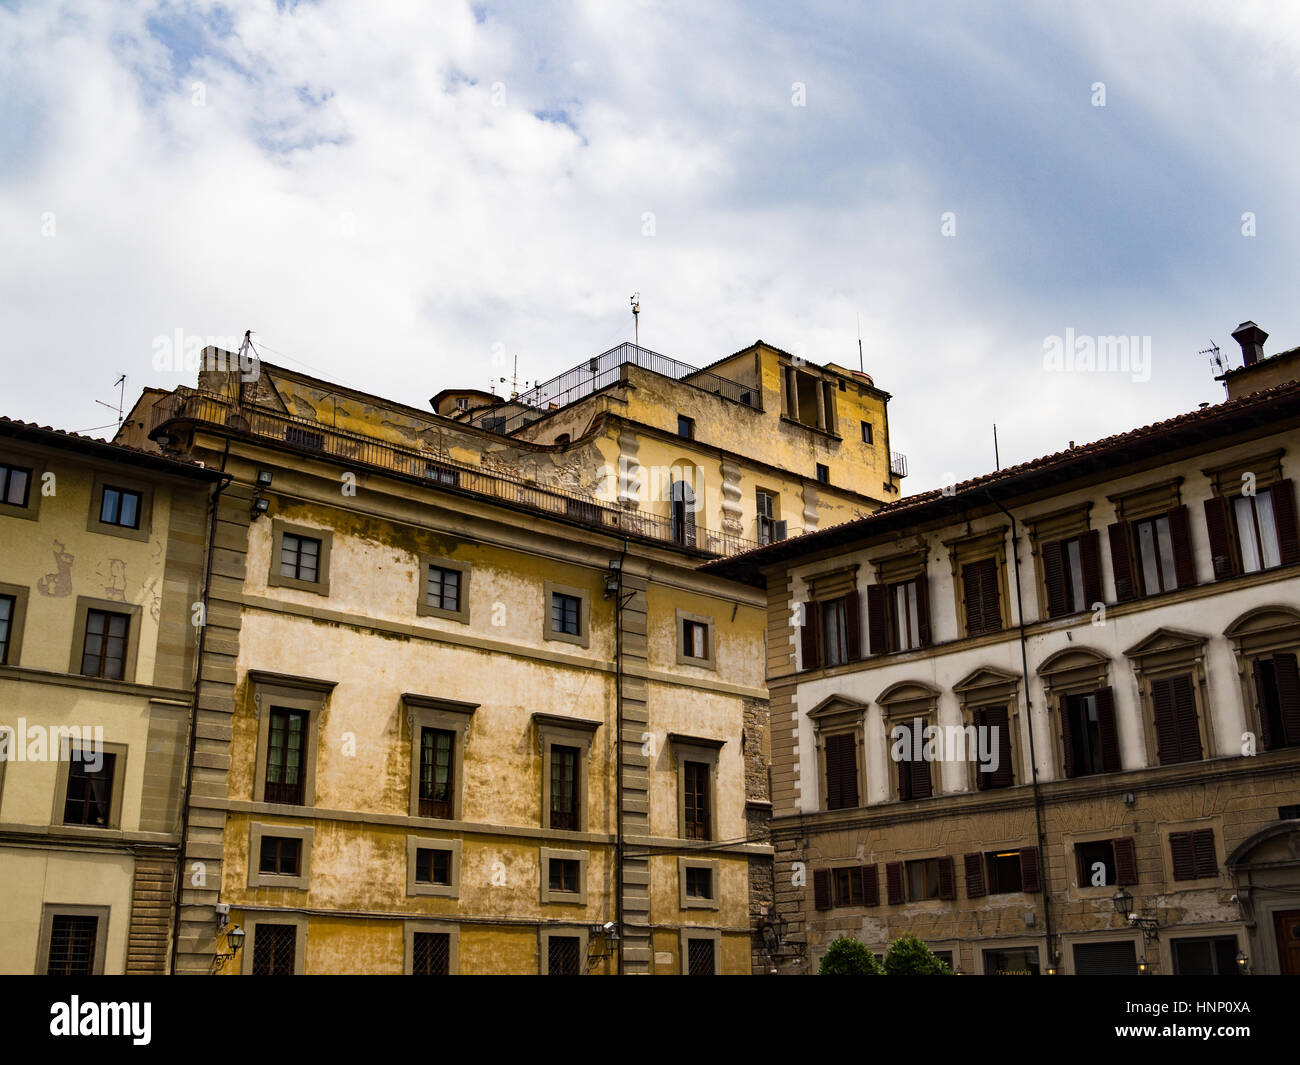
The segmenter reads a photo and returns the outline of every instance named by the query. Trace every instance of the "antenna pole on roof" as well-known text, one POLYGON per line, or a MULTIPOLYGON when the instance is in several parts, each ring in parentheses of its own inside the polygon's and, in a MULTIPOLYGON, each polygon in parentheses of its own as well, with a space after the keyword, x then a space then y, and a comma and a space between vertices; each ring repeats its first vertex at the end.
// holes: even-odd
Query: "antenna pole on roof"
POLYGON ((865 373, 864 361, 863 360, 863 350, 861 334, 860 319, 860 311, 857 314, 857 328, 859 353, 860 371, 865 373))
POLYGON ((1000 461, 998 449, 997 428, 995 422, 993 425, 993 437, 995 453, 995 471, 1000 471, 1000 461))
POLYGON ((639 350, 639 314, 640 308, 638 291, 633 294, 630 298, 632 312, 634 317, 634 341, 635 345, 639 350))

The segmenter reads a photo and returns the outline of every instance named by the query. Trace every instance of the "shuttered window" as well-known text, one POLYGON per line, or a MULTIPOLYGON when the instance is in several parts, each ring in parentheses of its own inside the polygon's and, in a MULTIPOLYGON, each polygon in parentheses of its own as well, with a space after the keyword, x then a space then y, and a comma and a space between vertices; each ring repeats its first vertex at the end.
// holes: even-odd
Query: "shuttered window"
POLYGON ((832 810, 858 807, 859 801, 856 756, 856 733, 841 733, 828 736, 825 741, 825 755, 827 790, 826 795, 827 809, 832 810))
POLYGON ((1201 760, 1202 754, 1192 674, 1180 674, 1154 680, 1151 685, 1153 710, 1159 761, 1161 766, 1201 760))
POLYGON ((1154 515, 1130 522, 1123 521, 1110 525, 1109 532, 1117 602, 1191 586, 1196 583, 1187 507, 1178 506, 1162 514, 1154 515))
POLYGON ((803 623, 801 634, 802 668, 806 669, 843 664, 861 658, 861 607, 860 594, 855 590, 842 596, 803 604, 803 623))
POLYGON ((1112 690, 1107 686, 1094 692, 1069 695, 1062 700, 1062 741, 1065 775, 1069 778, 1121 770, 1118 740, 1118 734, 1112 690))
POLYGON ((1042 549, 1043 571, 1047 594, 1049 616, 1063 616, 1091 609, 1092 604, 1102 600, 1097 531, 1091 530, 1075 538, 1044 543, 1042 549))
POLYGON ((1204 829, 1169 834, 1174 879, 1178 881, 1215 877, 1218 873, 1213 829, 1204 829))
POLYGON ((905 740, 901 748, 902 757, 897 761, 899 796, 901 800, 908 800, 928 798, 933 794, 929 762, 926 758, 923 739, 918 739, 916 733, 923 733, 925 725, 921 719, 915 719, 910 722, 896 726, 905 732, 905 740))
POLYGON ((1256 659, 1252 666, 1260 731, 1260 743, 1265 751, 1300 745, 1300 675, 1295 654, 1277 654, 1270 657, 1256 659))
POLYGON ((987 772, 982 764, 976 770, 977 787, 981 790, 989 790, 1013 786, 1014 782, 1014 773, 1008 708, 1004 705, 976 708, 973 712, 974 725, 981 733, 988 732, 989 742, 980 742, 979 749, 997 751, 996 767, 987 772))
POLYGON ((998 568, 996 559, 990 557, 965 564, 962 568, 963 591, 966 621, 966 635, 971 636, 1000 631, 1003 626, 1000 610, 1000 596, 998 584, 998 568))
POLYGON ((1286 479, 1258 491, 1254 495, 1214 496, 1204 501, 1205 518, 1215 579, 1219 579, 1300 562, 1300 536, 1297 532, 1294 486, 1292 480, 1286 479))
POLYGON ((878 868, 874 864, 814 870, 814 905, 817 910, 845 907, 870 907, 880 905, 880 894, 878 868))
POLYGON ((1096 943, 1076 943, 1073 947, 1075 975, 1137 975, 1138 971, 1135 945, 1131 940, 1096 943))
POLYGON ((1124 837, 1076 844, 1075 849, 1078 883, 1080 887, 1124 886, 1137 883, 1137 866, 1134 840, 1130 837, 1124 837))
POLYGON ((929 899, 951 899, 955 897, 955 876, 953 859, 948 856, 938 857, 904 862, 907 901, 923 901, 929 899))

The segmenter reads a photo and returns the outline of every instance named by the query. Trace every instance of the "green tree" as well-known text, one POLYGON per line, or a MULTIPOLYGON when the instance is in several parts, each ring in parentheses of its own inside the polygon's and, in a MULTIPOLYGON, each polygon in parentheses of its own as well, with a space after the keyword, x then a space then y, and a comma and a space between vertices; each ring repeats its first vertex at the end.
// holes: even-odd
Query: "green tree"
POLYGON ((882 975, 882 971, 868 947, 856 939, 848 937, 839 937, 832 942, 822 960, 817 975, 882 975))
POLYGON ((898 938, 891 945, 884 959, 883 967, 885 975, 952 975, 952 970, 927 947, 923 941, 909 934, 898 938))

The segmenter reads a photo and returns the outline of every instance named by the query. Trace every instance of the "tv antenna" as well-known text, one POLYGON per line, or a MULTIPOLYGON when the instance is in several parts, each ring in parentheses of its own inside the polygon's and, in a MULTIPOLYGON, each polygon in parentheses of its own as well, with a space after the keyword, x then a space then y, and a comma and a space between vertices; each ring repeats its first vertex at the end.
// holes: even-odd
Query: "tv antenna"
POLYGON ((1213 364, 1215 369, 1221 374, 1226 373, 1227 367, 1221 355, 1219 347, 1212 340, 1209 347, 1198 352, 1199 355, 1209 355, 1213 364))
POLYGON ((127 374, 123 373, 119 377, 114 383, 114 387, 119 387, 119 403, 115 406, 112 404, 96 399, 94 402, 111 410, 115 410, 117 414, 117 429, 121 428, 124 415, 124 391, 126 378, 127 374))
POLYGON ((634 340, 635 346, 639 348, 639 319, 640 303, 639 298, 640 296, 639 291, 633 293, 630 298, 631 308, 634 318, 634 340))
POLYGON ((863 357, 863 351, 860 320, 860 312, 857 312, 857 330, 859 353, 860 372, 865 372, 863 357))

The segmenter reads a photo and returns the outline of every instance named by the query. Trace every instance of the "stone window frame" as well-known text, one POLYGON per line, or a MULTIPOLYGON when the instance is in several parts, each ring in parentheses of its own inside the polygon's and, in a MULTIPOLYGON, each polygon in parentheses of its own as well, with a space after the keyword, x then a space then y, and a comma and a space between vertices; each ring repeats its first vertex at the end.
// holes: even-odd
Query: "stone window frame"
POLYGON ((541 784, 540 823, 544 830, 556 832, 587 832, 592 822, 589 798, 589 783, 591 752, 595 734, 603 723, 598 721, 560 716, 535 712, 533 718, 537 736, 541 766, 541 784), (576 829, 552 829, 550 799, 551 751, 553 746, 575 747, 579 751, 577 773, 579 810, 576 829))
MULTIPOLYGON (((1110 680, 1111 659, 1102 652, 1083 645, 1070 645, 1051 655, 1038 666, 1037 673, 1043 686, 1048 718, 1052 735, 1052 751, 1055 780, 1086 779, 1082 777, 1070 778, 1066 777, 1063 732, 1065 726, 1065 709, 1067 699, 1071 696, 1091 693, 1106 687, 1115 688, 1110 680)), ((1119 707, 1115 707, 1117 741, 1122 767, 1115 772, 1124 772, 1124 749, 1122 731, 1119 727, 1119 707)), ((1099 773, 1091 776, 1103 776, 1107 774, 1099 773)))
MULTIPOLYGON (((1043 546, 1050 543, 1074 539, 1092 531, 1098 531, 1098 550, 1100 554, 1101 530, 1094 530, 1091 521, 1092 499, 1021 520, 1028 534, 1036 594, 1037 620, 1051 620, 1042 550, 1043 546)), ((1060 618, 1076 617, 1086 611, 1080 610, 1064 614, 1060 618)), ((1086 604, 1086 610, 1094 609, 1091 604, 1086 604)), ((1098 567, 1100 576, 1101 562, 1099 556, 1098 567)), ((1101 590, 1104 596, 1104 583, 1101 590)))
POLYGON ((1285 448, 1277 448, 1207 468, 1200 471, 1209 481, 1212 495, 1225 498, 1233 498, 1242 494, 1243 474, 1252 473, 1256 490, 1269 487, 1284 479, 1281 461, 1285 448))
POLYGON ((720 893, 719 872, 720 862, 715 859, 701 859, 678 856, 679 905, 681 910, 696 909, 718 910, 720 893), (712 894, 707 899, 687 895, 687 869, 705 869, 709 871, 712 894))
POLYGON ((470 620, 470 589, 473 564, 430 554, 421 553, 418 557, 419 565, 417 581, 416 614, 420 616, 436 617, 468 624, 470 620), (460 574, 459 587, 459 597, 460 609, 454 611, 430 605, 427 600, 428 569, 432 566, 460 574))
POLYGON ((862 618, 862 601, 859 602, 858 632, 859 638, 858 656, 829 667, 825 662, 825 652, 820 609, 822 604, 835 601, 856 593, 861 597, 858 581, 859 563, 838 563, 830 568, 803 577, 805 589, 803 601, 796 604, 798 623, 796 627, 800 671, 815 669, 835 669, 866 657, 867 630, 862 618), (817 626, 816 641, 819 651, 819 661, 813 665, 804 661, 803 650, 802 627, 809 624, 817 626))
MULTIPOLYGON (((1246 729, 1258 739, 1257 754, 1273 753, 1262 746, 1263 731, 1259 715, 1259 701, 1254 679, 1254 664, 1257 659, 1280 653, 1294 654, 1300 662, 1300 612, 1290 606, 1278 604, 1255 607, 1242 614, 1224 629, 1224 636, 1231 641, 1236 662, 1246 729)), ((1293 750, 1297 748, 1274 748, 1274 750, 1293 750)))
POLYGON ((1012 601, 1008 576, 1007 538, 1009 533, 1009 525, 942 541, 942 545, 949 553, 959 639, 976 639, 984 637, 1004 635, 1016 625, 1011 616, 1012 601), (992 633, 968 634, 964 585, 962 570, 965 565, 989 559, 993 559, 997 568, 1001 628, 992 633))
POLYGON ((1151 682, 1166 677, 1191 673, 1203 762, 1218 757, 1213 722, 1209 711, 1210 703, 1205 662, 1210 637, 1162 626, 1123 653, 1130 661, 1138 689, 1145 747, 1145 768, 1163 768, 1159 762, 1151 682))
POLYGON ((12 597, 14 602, 10 619, 4 658, 0 665, 15 668, 21 664, 21 655, 27 608, 29 600, 30 587, 5 583, 0 583, 0 595, 12 597))
POLYGON ((839 696, 831 696, 805 715, 813 723, 817 775, 820 802, 818 808, 823 811, 830 810, 827 805, 829 793, 825 749, 827 740, 835 736, 848 734, 854 736, 857 779, 857 802, 851 807, 843 807, 839 809, 860 809, 867 806, 865 730, 867 705, 839 696))
POLYGON ((250 912, 246 911, 242 927, 246 934, 246 944, 242 951, 241 971, 243 975, 253 975, 257 926, 262 925, 292 925, 296 931, 294 969, 293 975, 306 975, 305 959, 309 919, 306 914, 290 911, 262 911, 250 912))
POLYGON ((1231 853, 1227 847, 1222 815, 1212 815, 1204 818, 1157 823, 1161 858, 1161 870, 1166 893, 1200 890, 1207 888, 1218 888, 1232 883, 1232 877, 1227 867, 1227 860, 1231 853), (1213 832, 1216 858, 1216 876, 1182 880, 1175 880, 1170 838, 1172 834, 1209 829, 1213 832))
POLYGON ((0 454, 0 462, 9 465, 19 466, 31 470, 28 488, 28 501, 26 507, 0 502, 0 517, 11 517, 19 519, 37 521, 43 496, 43 475, 50 470, 42 454, 38 451, 15 446, 12 441, 6 441, 0 454))
POLYGON ((448 975, 459 975, 459 940, 460 928, 459 924, 441 921, 408 920, 403 922, 404 957, 403 962, 403 975, 412 975, 414 956, 414 936, 418 933, 448 934, 448 975))
MULTIPOLYGON (((455 738, 452 755, 453 791, 451 820, 460 821, 463 816, 464 776, 464 758, 470 733, 473 715, 480 704, 464 702, 404 692, 401 698, 405 713, 411 750, 408 815, 419 818, 420 748, 420 730, 426 727, 452 732, 455 738)), ((426 821, 439 819, 421 818, 426 821)))
MULTIPOLYGON (((893 742, 891 736, 893 728, 904 723, 910 724, 913 719, 920 718, 924 725, 938 725, 938 703, 942 693, 924 681, 899 681, 883 691, 875 700, 881 709, 881 721, 884 734, 884 751, 887 760, 892 761, 889 755, 893 742)), ((889 802, 914 802, 923 800, 901 798, 897 766, 903 763, 895 763, 895 769, 890 772, 889 802)), ((936 774, 932 762, 930 771, 931 798, 944 793, 942 771, 936 774)))
POLYGON ((685 840, 685 763, 691 762, 709 765, 709 833, 707 842, 720 839, 718 821, 719 813, 717 799, 718 787, 717 782, 720 753, 726 741, 722 740, 670 732, 667 737, 673 752, 673 764, 677 779, 677 838, 685 840))
POLYGON ((406 840, 406 851, 407 865, 405 894, 409 897, 421 896, 459 899, 462 846, 462 840, 408 834, 406 840), (450 883, 445 885, 417 882, 417 858, 419 850, 439 850, 451 853, 450 870, 450 883))
POLYGON ((279 518, 272 518, 272 539, 270 563, 267 583, 269 587, 280 587, 310 592, 328 597, 330 584, 330 566, 333 530, 295 524, 279 518), (286 534, 318 540, 320 545, 317 563, 317 581, 311 582, 281 575, 280 570, 283 540, 286 534))
POLYGON ((684 927, 679 930, 680 975, 689 975, 689 941, 695 939, 705 939, 712 940, 714 944, 714 975, 722 975, 722 934, 720 929, 707 927, 684 927))
POLYGON ((92 486, 87 524, 87 531, 143 542, 149 542, 152 530, 155 488, 153 484, 130 475, 120 476, 116 470, 106 472, 100 468, 92 471, 92 486), (103 494, 105 487, 121 489, 139 494, 140 498, 137 528, 131 528, 101 521, 103 494))
POLYGON ((101 682, 112 684, 135 684, 136 677, 142 619, 141 605, 120 601, 77 596, 76 607, 69 671, 73 676, 83 676, 82 671, 89 611, 94 610, 129 615, 126 648, 123 661, 123 674, 121 678, 94 678, 101 682))
MULTIPOLYGON (((899 550, 896 543, 888 553, 868 558, 867 563, 874 571, 876 584, 882 588, 885 601, 886 646, 892 647, 896 641, 893 632, 897 619, 891 588, 897 584, 916 580, 921 586, 929 609, 929 545, 919 535, 911 545, 899 550)), ((869 656, 874 639, 867 616, 862 632, 864 657, 869 656)), ((930 623, 930 638, 907 650, 915 650, 934 645, 933 620, 931 616, 930 623)))
POLYGON ((1182 504, 1182 486, 1184 479, 1181 475, 1106 496, 1115 508, 1115 521, 1130 523, 1151 517, 1162 515, 1182 504))
POLYGON ((51 825, 61 833, 76 832, 100 833, 108 831, 118 832, 122 830, 121 816, 125 791, 126 771, 128 763, 129 744, 105 741, 100 745, 104 754, 115 755, 112 788, 110 799, 108 823, 103 826, 83 825, 79 824, 69 825, 64 823, 64 818, 71 763, 70 749, 75 748, 82 751, 87 745, 87 741, 74 741, 63 737, 56 765, 56 775, 51 825), (69 755, 64 757, 64 745, 69 748, 69 755))
POLYGON ((1057 967, 1057 972, 1068 975, 1076 975, 1074 950, 1076 946, 1097 943, 1131 942, 1134 946, 1135 960, 1139 965, 1146 961, 1148 973, 1152 968, 1152 961, 1147 955, 1146 945, 1141 931, 1126 924, 1122 927, 1108 928, 1065 933, 1060 936, 1060 962, 1057 967))
POLYGON ((566 585, 548 580, 544 582, 543 612, 542 625, 544 640, 570 643, 587 649, 590 644, 590 592, 579 587, 566 585), (555 594, 567 595, 579 599, 579 633, 575 635, 556 631, 552 628, 552 616, 553 598, 555 594))
POLYGON ((249 826, 249 832, 247 881, 250 888, 261 887, 281 888, 307 891, 310 885, 310 857, 314 840, 315 828, 311 826, 295 826, 253 822, 249 826), (301 841, 299 873, 293 876, 280 874, 264 873, 260 871, 260 852, 262 839, 267 836, 297 839, 301 841))
POLYGON ((104 975, 107 956, 108 932, 112 907, 108 905, 89 905, 65 904, 45 902, 42 907, 38 944, 35 975, 46 975, 49 967, 49 953, 53 927, 53 921, 56 916, 92 916, 97 918, 95 951, 91 969, 93 975, 104 975))
POLYGON ((586 850, 573 850, 545 847, 539 847, 539 862, 540 900, 542 904, 561 904, 582 907, 588 905, 588 871, 590 852, 586 850), (551 889, 549 883, 549 863, 553 860, 570 860, 579 862, 579 884, 577 893, 551 889))
POLYGON ((274 707, 307 712, 309 716, 305 732, 306 744, 303 760, 303 802, 301 807, 287 806, 288 810, 316 807, 315 774, 321 716, 324 712, 330 695, 338 682, 257 671, 248 671, 248 684, 253 713, 258 722, 252 798, 254 802, 264 803, 269 739, 270 711, 274 707))
MULTIPOLYGON (((963 726, 974 726, 974 710, 986 707, 1005 705, 1007 709, 1011 751, 1013 782, 1008 789, 988 789, 992 791, 1007 791, 1029 783, 1029 775, 1025 770, 1026 761, 1022 747, 1021 697, 1020 693, 1021 677, 990 666, 977 668, 952 685, 952 690, 957 697, 963 726)), ((979 766, 977 761, 967 758, 966 789, 973 794, 979 792, 978 782, 979 766)))
MULTIPOLYGON (((1067 896, 1074 899, 1097 900, 1109 900, 1120 887, 1117 883, 1096 887, 1078 882, 1078 861, 1076 851, 1077 846, 1110 841, 1127 837, 1132 838, 1136 847, 1137 833, 1131 824, 1119 823, 1103 829, 1085 829, 1063 832, 1061 842, 1067 869, 1067 896)), ((1150 886, 1143 883, 1139 872, 1138 884, 1124 885, 1125 889, 1141 890, 1150 886)))
POLYGON ((538 975, 549 975, 549 940, 552 936, 575 937, 579 939, 579 975, 588 975, 587 959, 590 931, 588 925, 570 924, 541 925, 538 930, 538 975))
POLYGON ((711 670, 717 669, 716 625, 714 617, 687 612, 678 608, 675 613, 676 641, 676 664, 711 670), (707 654, 705 658, 697 658, 685 654, 685 646, 683 624, 686 620, 704 625, 706 629, 707 654))

